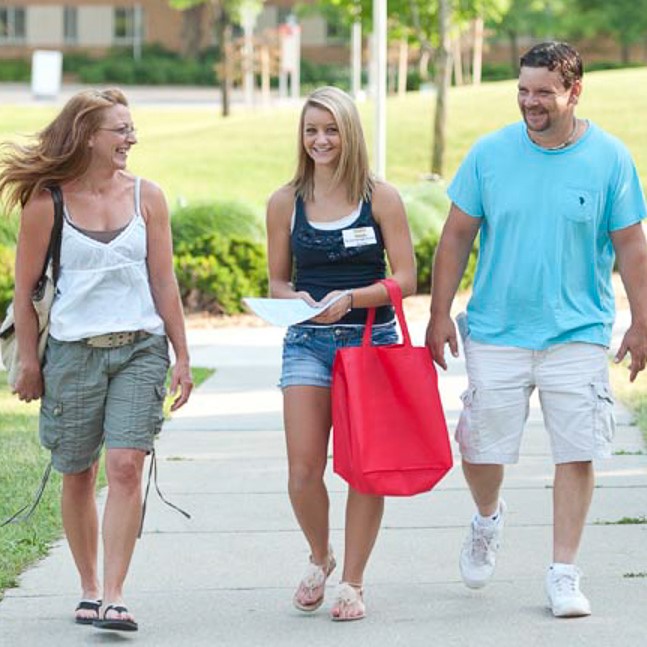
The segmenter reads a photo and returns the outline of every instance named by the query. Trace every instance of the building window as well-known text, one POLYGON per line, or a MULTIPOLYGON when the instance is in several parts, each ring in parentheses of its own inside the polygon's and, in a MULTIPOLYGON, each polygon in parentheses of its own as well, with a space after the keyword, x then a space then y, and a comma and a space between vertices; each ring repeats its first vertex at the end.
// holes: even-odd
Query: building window
POLYGON ((346 42, 350 37, 350 32, 347 26, 339 22, 327 20, 326 25, 326 38, 328 43, 335 43, 346 42))
POLYGON ((0 7, 0 44, 11 44, 24 43, 26 38, 25 19, 25 9, 16 7, 0 7))
POLYGON ((138 4, 133 7, 115 7, 114 12, 114 20, 113 43, 116 45, 130 45, 143 42, 144 36, 144 12, 140 5, 138 4))
POLYGON ((144 12, 139 4, 132 7, 116 7, 114 10, 114 24, 113 41, 115 45, 131 45, 137 40, 142 43, 144 34, 144 12))
POLYGON ((134 7, 116 7, 114 10, 114 30, 113 39, 115 44, 132 44, 134 37, 134 7))
POLYGON ((76 7, 66 7, 64 9, 64 42, 67 44, 74 44, 78 43, 78 11, 76 7))

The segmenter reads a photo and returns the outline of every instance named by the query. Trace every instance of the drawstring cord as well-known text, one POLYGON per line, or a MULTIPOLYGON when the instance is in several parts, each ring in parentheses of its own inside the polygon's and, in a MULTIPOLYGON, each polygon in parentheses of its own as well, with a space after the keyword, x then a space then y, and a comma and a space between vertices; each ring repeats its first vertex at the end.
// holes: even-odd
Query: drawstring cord
POLYGON ((45 489, 50 477, 52 466, 52 462, 50 461, 47 466, 41 479, 41 482, 37 490, 32 504, 27 504, 21 508, 10 517, 2 522, 0 526, 1 527, 11 523, 17 523, 27 521, 31 516, 40 502, 44 493, 45 489))
POLYGON ((141 538, 143 530, 149 491, 151 483, 151 477, 153 477, 155 488, 160 499, 167 505, 183 515, 186 519, 191 519, 191 515, 176 505, 168 501, 164 496, 159 488, 157 475, 158 475, 155 449, 151 449, 151 457, 147 481, 142 508, 142 512, 140 526, 137 537, 141 538))
MULTIPOLYGON (((0 523, 0 528, 11 523, 18 523, 26 521, 31 517, 41 500, 50 477, 52 468, 51 460, 46 467, 39 486, 34 496, 31 504, 27 503, 8 518, 0 523)), ((147 481, 142 508, 142 512, 140 526, 138 533, 138 539, 142 535, 147 505, 147 501, 151 483, 153 481, 158 495, 165 504, 174 509, 188 519, 191 519, 191 515, 183 509, 167 500, 160 490, 158 483, 158 474, 155 450, 151 450, 151 458, 147 481)))

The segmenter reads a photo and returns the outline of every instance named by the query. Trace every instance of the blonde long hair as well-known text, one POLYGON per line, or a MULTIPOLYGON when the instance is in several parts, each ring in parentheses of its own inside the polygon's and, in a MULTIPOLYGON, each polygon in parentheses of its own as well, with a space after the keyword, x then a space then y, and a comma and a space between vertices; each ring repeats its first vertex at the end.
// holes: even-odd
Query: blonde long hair
POLYGON ((80 176, 87 170, 91 159, 91 150, 88 146, 88 140, 100 127, 103 122, 103 111, 117 104, 128 106, 126 98, 121 90, 114 88, 105 90, 85 90, 74 95, 54 120, 34 137, 32 143, 21 145, 11 142, 4 142, 1 146, 3 154, 0 160, 0 196, 6 192, 8 212, 18 205, 23 206, 34 196, 46 187, 64 182, 80 176))
POLYGON ((313 91, 307 98, 301 113, 298 135, 298 159, 296 173, 288 185, 295 189, 295 193, 305 200, 312 200, 314 196, 314 163, 304 148, 303 140, 305 113, 311 107, 323 109, 331 113, 337 125, 341 142, 341 150, 339 160, 333 176, 333 183, 346 185, 348 201, 356 204, 361 198, 368 201, 375 185, 375 179, 369 168, 367 148, 359 115, 355 104, 348 94, 333 86, 324 86, 313 91))

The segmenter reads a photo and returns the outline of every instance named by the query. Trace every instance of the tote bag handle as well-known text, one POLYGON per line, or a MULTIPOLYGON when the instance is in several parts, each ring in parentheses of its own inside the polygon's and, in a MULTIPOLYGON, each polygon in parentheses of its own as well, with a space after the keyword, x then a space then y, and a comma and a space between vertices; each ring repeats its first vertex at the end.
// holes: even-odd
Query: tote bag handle
MULTIPOLYGON (((403 310, 402 299, 402 292, 399 283, 392 278, 388 278, 377 281, 385 286, 388 292, 391 303, 395 309, 396 315, 399 323, 403 338, 404 346, 412 347, 412 345, 403 310)), ((370 346, 372 342, 372 330, 376 314, 376 308, 372 307, 368 311, 362 344, 364 346, 370 346)))

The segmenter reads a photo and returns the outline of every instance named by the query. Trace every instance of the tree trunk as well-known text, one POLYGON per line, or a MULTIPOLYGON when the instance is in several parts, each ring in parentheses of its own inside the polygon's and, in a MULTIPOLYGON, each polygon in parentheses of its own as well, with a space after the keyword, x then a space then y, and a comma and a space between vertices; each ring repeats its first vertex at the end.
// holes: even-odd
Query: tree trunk
POLYGON ((451 40, 451 58, 453 65, 454 83, 458 86, 464 85, 462 51, 461 34, 459 29, 455 36, 451 40))
POLYGON ((399 44, 398 67, 398 88, 397 92, 399 97, 405 96, 406 92, 407 84, 408 60, 408 43, 406 38, 402 38, 399 44))
POLYGON ((621 42, 621 60, 624 65, 630 64, 630 44, 627 39, 623 38, 621 42))
POLYGON ((202 40, 202 27, 205 5, 197 5, 186 9, 182 13, 182 28, 181 37, 182 41, 181 46, 183 56, 190 58, 196 58, 200 52, 202 40))
MULTIPOLYGON (((420 55, 419 66, 419 73, 421 81, 427 81, 429 78, 429 64, 431 56, 429 49, 423 48, 420 55)), ((646 45, 647 48, 647 42, 646 45)))
POLYGON ((225 117, 230 114, 231 75, 231 63, 232 45, 231 41, 232 31, 232 27, 228 13, 224 7, 220 5, 216 26, 217 39, 220 52, 219 78, 221 90, 222 116, 225 117))
POLYGON ((520 58, 518 42, 518 33, 512 29, 507 32, 510 46, 511 64, 512 71, 515 78, 518 74, 519 68, 519 60, 520 58))
POLYGON ((436 104, 434 122, 432 160, 431 167, 432 173, 442 176, 444 157, 446 133, 446 101, 451 75, 451 58, 449 36, 451 8, 449 0, 440 0, 439 7, 439 46, 437 54, 437 84, 436 104))
POLYGON ((479 16, 474 21, 473 30, 473 49, 472 72, 472 85, 480 85, 482 76, 482 66, 483 44, 484 23, 483 18, 479 16))

